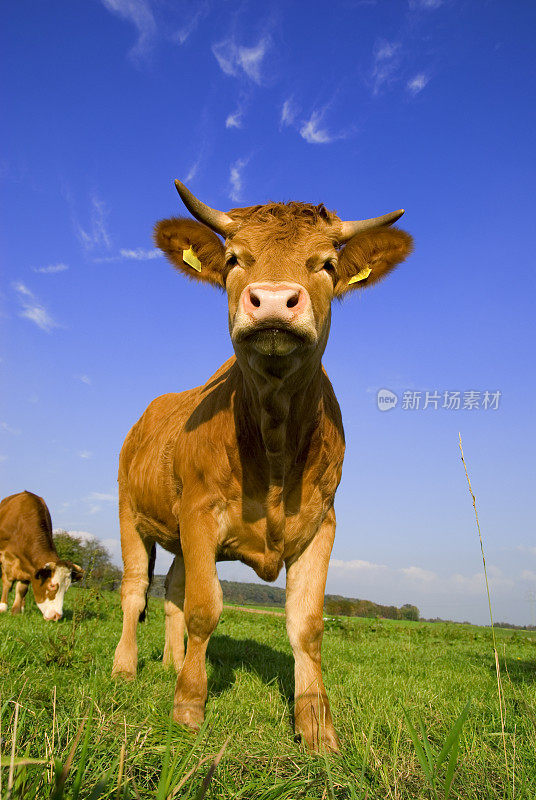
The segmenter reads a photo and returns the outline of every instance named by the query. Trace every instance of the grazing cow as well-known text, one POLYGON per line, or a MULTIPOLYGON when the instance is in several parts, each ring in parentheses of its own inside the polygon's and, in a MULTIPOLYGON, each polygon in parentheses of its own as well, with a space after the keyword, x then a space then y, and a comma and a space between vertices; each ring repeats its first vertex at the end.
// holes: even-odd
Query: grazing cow
POLYGON ((123 632, 115 653, 113 674, 135 677, 137 662, 136 627, 146 605, 151 556, 155 541, 176 556, 166 580, 166 631, 164 661, 178 669, 173 719, 194 729, 202 723, 207 692, 205 650, 222 611, 222 593, 215 566, 218 560, 242 560, 264 580, 274 581, 285 564, 287 629, 295 660, 295 728, 310 749, 339 747, 321 674, 321 648, 325 583, 335 530, 334 496, 340 480, 344 451, 344 436, 339 406, 321 360, 329 335, 331 300, 378 282, 412 251, 412 238, 404 231, 388 227, 402 215, 402 210, 370 220, 344 222, 322 205, 274 203, 230 210, 228 214, 207 207, 177 180, 176 187, 187 208, 198 221, 175 217, 156 224, 155 241, 179 272, 227 290, 230 334, 235 354, 201 387, 156 398, 128 434, 121 452, 119 471, 119 506, 124 573, 122 588, 123 632), (184 624, 189 638, 184 657, 184 624))
POLYGON ((25 491, 5 498, 0 503, 0 562, 2 574, 2 589, 0 613, 8 610, 8 598, 13 582, 17 580, 15 600, 12 607, 12 613, 17 614, 24 611, 26 593, 31 582, 36 603, 45 619, 57 621, 62 617, 64 596, 71 583, 82 579, 84 572, 79 566, 69 561, 60 559, 54 545, 50 513, 44 500, 31 492, 25 491))

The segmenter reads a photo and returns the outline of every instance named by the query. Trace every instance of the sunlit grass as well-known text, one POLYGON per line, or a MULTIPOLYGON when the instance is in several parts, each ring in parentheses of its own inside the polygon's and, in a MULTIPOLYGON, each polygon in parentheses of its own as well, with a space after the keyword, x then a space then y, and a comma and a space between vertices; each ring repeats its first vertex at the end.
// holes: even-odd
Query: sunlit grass
MULTIPOLYGON (((67 617, 59 624, 45 623, 32 603, 24 617, 0 616, 0 694, 2 749, 2 797, 6 798, 16 709, 18 713, 12 798, 52 797, 57 783, 57 798, 113 797, 150 799, 176 797, 245 798, 255 800, 335 797, 364 800, 431 798, 431 790, 404 715, 405 708, 413 725, 421 718, 432 753, 439 754, 469 698, 473 699, 460 735, 449 797, 479 800, 512 796, 504 765, 494 654, 489 645, 489 629, 470 626, 349 619, 327 621, 323 652, 324 673, 342 746, 339 757, 311 757, 294 738, 291 724, 293 664, 283 619, 226 608, 208 650, 209 695, 206 724, 198 738, 169 722, 175 675, 161 666, 164 620, 162 601, 151 599, 148 621, 139 627, 139 678, 133 683, 111 683, 110 676, 113 651, 120 635, 121 619, 118 595, 105 593, 101 598, 73 588, 66 598, 67 617), (227 739, 225 749, 208 785, 202 784, 227 739), (60 779, 72 751, 72 762, 62 784, 60 779), (33 758, 46 763, 22 763, 33 758)), ((510 753, 515 746, 514 797, 534 800, 536 790, 536 634, 498 629, 495 633, 503 674, 505 736, 510 753)), ((443 781, 449 759, 437 770, 443 781)))

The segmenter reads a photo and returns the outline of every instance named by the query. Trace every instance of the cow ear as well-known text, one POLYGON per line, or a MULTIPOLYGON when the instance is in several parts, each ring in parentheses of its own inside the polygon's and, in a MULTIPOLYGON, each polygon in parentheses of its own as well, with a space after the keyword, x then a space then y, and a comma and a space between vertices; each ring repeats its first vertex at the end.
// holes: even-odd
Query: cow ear
POLYGON ((71 578, 72 582, 77 582, 82 580, 86 572, 78 565, 73 563, 71 565, 71 578))
POLYGON ((335 287, 335 295, 340 296, 353 289, 362 289, 383 279, 400 263, 406 259, 413 249, 413 239, 409 234, 398 228, 378 227, 363 233, 359 233, 352 237, 341 251, 339 255, 337 271, 339 277, 335 287))
POLYGON ((35 572, 35 578, 41 580, 45 580, 51 577, 53 573, 56 566, 54 562, 48 562, 40 568, 35 572))
POLYGON ((221 288, 225 286, 223 273, 224 269, 224 248, 222 242, 215 233, 206 226, 189 218, 171 218, 157 223, 154 230, 154 239, 156 246, 160 248, 174 267, 183 272, 189 277, 198 280, 208 282, 221 288))

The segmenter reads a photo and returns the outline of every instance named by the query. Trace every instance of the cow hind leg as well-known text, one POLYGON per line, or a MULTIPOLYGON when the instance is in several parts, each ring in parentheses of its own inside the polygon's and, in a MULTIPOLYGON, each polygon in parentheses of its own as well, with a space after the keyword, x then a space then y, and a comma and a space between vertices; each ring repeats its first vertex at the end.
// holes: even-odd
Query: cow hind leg
POLYGON ((154 543, 149 538, 142 538, 134 524, 129 504, 120 499, 120 520, 122 553, 124 568, 121 590, 121 602, 123 614, 123 623, 122 634, 115 653, 111 676, 132 679, 136 677, 138 655, 136 634, 138 623, 145 613, 147 593, 149 585, 149 568, 150 556, 154 543))
POLYGON ((184 661, 184 636, 185 628, 184 609, 185 587, 185 574, 184 561, 182 555, 177 555, 170 568, 165 583, 165 644, 163 656, 164 667, 173 666, 178 673, 184 661))
POLYGON ((27 592, 29 587, 29 582, 17 581, 15 591, 15 599, 11 611, 12 614, 16 614, 23 613, 25 609, 25 601, 27 592))
POLYGON ((13 585, 13 581, 9 580, 6 575, 4 569, 2 572, 2 591, 0 601, 0 612, 6 612, 8 609, 8 603, 9 593, 13 585))
POLYGON ((191 552, 184 546, 185 575, 185 619, 188 635, 186 654, 184 661, 177 678, 174 700, 174 720, 194 730, 198 729, 204 720, 204 711, 207 694, 207 677, 205 659, 209 638, 216 627, 222 610, 222 592, 216 570, 215 557, 213 553, 200 552, 196 549, 191 552))
POLYGON ((321 669, 321 647, 323 632, 323 603, 328 564, 334 535, 334 514, 330 514, 328 518, 302 555, 287 568, 287 587, 286 606, 287 630, 295 661, 295 730, 310 750, 317 751, 325 749, 338 752, 338 740, 332 721, 330 707, 323 681, 321 669))

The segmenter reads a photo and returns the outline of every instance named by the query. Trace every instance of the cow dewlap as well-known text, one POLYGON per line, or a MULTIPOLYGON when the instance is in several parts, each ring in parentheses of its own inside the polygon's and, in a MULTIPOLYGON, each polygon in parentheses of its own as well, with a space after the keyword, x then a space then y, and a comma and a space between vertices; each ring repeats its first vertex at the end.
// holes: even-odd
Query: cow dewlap
POLYGON ((196 271, 201 272, 201 263, 195 254, 191 247, 187 250, 183 251, 183 261, 190 266, 196 271))
POLYGON ((348 285, 365 280, 371 274, 372 270, 368 267, 365 267, 362 269, 348 281, 348 285))

